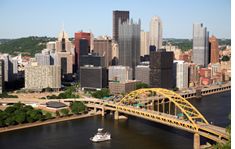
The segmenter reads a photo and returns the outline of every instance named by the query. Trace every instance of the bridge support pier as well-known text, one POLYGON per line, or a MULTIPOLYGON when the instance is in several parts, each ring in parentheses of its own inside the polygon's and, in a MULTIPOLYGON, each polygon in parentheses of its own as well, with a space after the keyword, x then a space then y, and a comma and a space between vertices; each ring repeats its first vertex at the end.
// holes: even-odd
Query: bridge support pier
POLYGON ((97 112, 97 108, 95 106, 94 108, 94 112, 96 113, 97 112))
POLYGON ((194 147, 192 148, 196 149, 200 149, 200 135, 197 133, 195 133, 194 136, 194 147))
POLYGON ((106 116, 105 115, 105 110, 103 106, 102 108, 102 117, 106 116))
POLYGON ((116 110, 114 113, 114 119, 117 120, 119 119, 119 112, 116 110))

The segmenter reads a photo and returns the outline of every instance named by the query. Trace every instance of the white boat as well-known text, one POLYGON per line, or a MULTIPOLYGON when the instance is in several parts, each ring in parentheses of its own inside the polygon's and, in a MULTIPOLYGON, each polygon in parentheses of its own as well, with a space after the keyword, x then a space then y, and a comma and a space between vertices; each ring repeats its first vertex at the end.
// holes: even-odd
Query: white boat
POLYGON ((91 137, 90 140, 94 142, 98 142, 110 140, 111 138, 111 134, 107 132, 103 132, 103 128, 99 128, 97 134, 94 135, 94 137, 91 137))

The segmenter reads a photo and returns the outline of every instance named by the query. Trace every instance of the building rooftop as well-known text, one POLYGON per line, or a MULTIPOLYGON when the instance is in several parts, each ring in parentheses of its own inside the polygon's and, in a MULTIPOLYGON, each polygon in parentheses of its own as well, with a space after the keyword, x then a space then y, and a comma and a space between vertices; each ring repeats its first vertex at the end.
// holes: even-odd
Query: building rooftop
POLYGON ((46 106, 52 108, 60 108, 67 107, 67 105, 63 103, 55 101, 50 101, 46 103, 46 106))

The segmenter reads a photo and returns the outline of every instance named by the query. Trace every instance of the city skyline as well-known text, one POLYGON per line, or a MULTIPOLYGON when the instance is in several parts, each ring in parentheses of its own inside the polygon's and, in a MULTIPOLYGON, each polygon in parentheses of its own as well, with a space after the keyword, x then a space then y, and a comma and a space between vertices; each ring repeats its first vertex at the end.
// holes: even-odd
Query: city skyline
POLYGON ((64 24, 65 31, 69 33, 69 37, 74 37, 74 33, 81 30, 93 32, 95 36, 104 35, 112 36, 112 11, 117 10, 125 10, 130 12, 130 17, 135 19, 140 18, 141 20, 141 29, 145 31, 149 31, 149 24, 152 17, 157 16, 161 17, 163 24, 163 38, 192 38, 193 23, 202 23, 207 27, 210 32, 210 35, 214 35, 219 38, 231 38, 231 0, 226 0, 222 1, 218 0, 196 1, 169 1, 155 1, 151 0, 147 2, 138 2, 131 0, 127 2, 123 0, 117 2, 105 0, 101 3, 95 1, 91 3, 89 3, 78 1, 71 1, 67 2, 63 0, 57 1, 46 1, 34 2, 27 0, 22 1, 8 0, 10 1, 2 0, 0 7, 0 16, 2 20, 0 31, 0 38, 17 38, 31 36, 42 36, 57 37, 59 32, 64 24))

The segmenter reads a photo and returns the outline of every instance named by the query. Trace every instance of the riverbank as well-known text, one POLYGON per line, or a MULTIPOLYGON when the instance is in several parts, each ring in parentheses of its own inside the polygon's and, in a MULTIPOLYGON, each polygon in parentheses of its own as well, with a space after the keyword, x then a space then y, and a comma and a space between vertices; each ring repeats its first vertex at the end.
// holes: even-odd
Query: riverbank
POLYGON ((60 122, 73 120, 78 119, 85 118, 93 116, 99 115, 102 113, 98 113, 99 112, 95 113, 89 113, 81 115, 74 115, 70 116, 62 117, 51 119, 44 121, 39 121, 32 123, 21 124, 13 126, 11 126, 0 128, 0 133, 11 131, 22 129, 34 127, 39 126, 46 125, 54 123, 56 123, 60 122))

